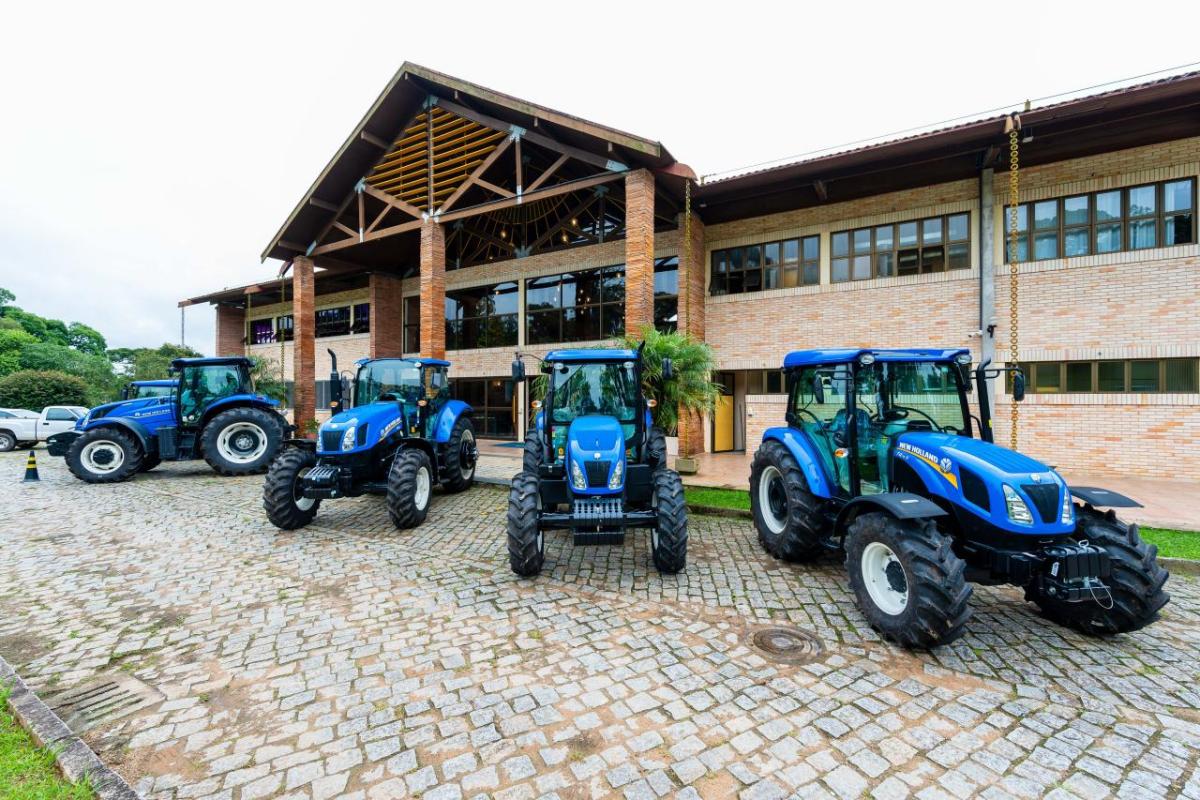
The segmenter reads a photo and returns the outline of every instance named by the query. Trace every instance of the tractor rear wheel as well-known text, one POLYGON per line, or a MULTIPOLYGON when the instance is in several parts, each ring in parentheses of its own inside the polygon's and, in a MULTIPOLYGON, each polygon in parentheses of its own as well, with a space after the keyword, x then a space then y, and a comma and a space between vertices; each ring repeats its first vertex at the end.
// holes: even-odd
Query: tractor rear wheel
POLYGON ((132 435, 114 427, 103 427, 86 432, 73 441, 66 456, 66 463, 71 473, 81 480, 90 483, 113 483, 127 480, 137 474, 144 457, 140 445, 132 435))
POLYGON ((1162 590, 1170 574, 1157 563, 1157 546, 1141 541, 1137 525, 1122 523, 1112 510, 1102 513, 1089 506, 1077 508, 1077 536, 1108 552, 1111 570, 1108 593, 1097 591, 1097 600, 1069 604, 1043 595, 1033 598, 1045 616, 1057 623, 1092 635, 1121 633, 1136 631, 1155 621, 1159 612, 1169 600, 1169 595, 1162 590))
POLYGON ((478 454, 473 426, 469 417, 462 415, 455 422, 445 449, 445 474, 442 487, 448 492, 455 493, 469 489, 474 480, 478 454))
POLYGON ((406 448, 396 454, 389 473, 387 492, 387 506, 391 520, 397 528, 407 529, 419 526, 426 518, 432 494, 432 470, 429 458, 423 451, 415 448, 406 448))
POLYGON ((289 448, 279 455, 268 470, 263 489, 263 506, 271 523, 282 530, 294 530, 305 526, 310 523, 318 511, 321 499, 305 498, 300 491, 300 481, 315 465, 317 460, 315 452, 298 448, 289 448))
POLYGON ((767 440, 756 452, 750 475, 750 496, 753 515, 760 542, 771 556, 787 561, 796 562, 812 561, 825 551, 822 540, 825 524, 820 511, 820 501, 810 492, 806 479, 792 454, 779 441, 767 440))
POLYGON ((646 447, 646 461, 650 466, 652 470, 667 466, 667 448, 665 432, 657 426, 651 426, 647 432, 646 447))
POLYGON ((201 433, 201 447, 206 462, 219 474, 227 477, 265 472, 277 454, 282 443, 283 429, 276 414, 262 409, 242 406, 220 412, 209 421, 201 433))
POLYGON ((688 538, 687 513, 683 484, 677 472, 664 468, 655 469, 653 476, 653 487, 652 502, 657 514, 657 522, 651 533, 651 548, 652 560, 656 569, 662 574, 676 574, 685 568, 686 562, 688 538))
POLYGON ((961 635, 970 616, 969 600, 973 590, 965 579, 965 564, 951 549, 951 537, 939 531, 935 523, 928 519, 899 520, 886 513, 873 512, 859 515, 850 526, 846 539, 846 566, 858 605, 872 627, 884 636, 906 648, 926 649, 951 642, 961 635))
POLYGON ((536 474, 540 465, 543 461, 542 434, 536 427, 531 427, 525 436, 522 460, 522 471, 536 474))
POLYGON ((540 501, 538 478, 535 473, 523 471, 515 475, 511 483, 506 522, 507 528, 507 546, 511 570, 517 575, 523 577, 533 577, 541 571, 544 561, 544 535, 538 525, 540 501))

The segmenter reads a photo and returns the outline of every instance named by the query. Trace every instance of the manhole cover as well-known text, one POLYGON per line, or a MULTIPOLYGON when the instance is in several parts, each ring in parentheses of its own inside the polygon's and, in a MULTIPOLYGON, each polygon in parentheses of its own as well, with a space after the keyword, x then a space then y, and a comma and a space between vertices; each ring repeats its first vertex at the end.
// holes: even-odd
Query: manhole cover
POLYGON ((164 698, 158 691, 128 675, 112 675, 99 678, 86 684, 66 690, 47 698, 47 703, 64 722, 76 733, 82 733, 103 723, 123 717, 160 701, 164 698))
POLYGON ((792 663, 805 662, 817 659, 825 652, 821 641, 813 634, 797 628, 771 627, 757 630, 752 635, 751 640, 754 647, 774 660, 792 663))

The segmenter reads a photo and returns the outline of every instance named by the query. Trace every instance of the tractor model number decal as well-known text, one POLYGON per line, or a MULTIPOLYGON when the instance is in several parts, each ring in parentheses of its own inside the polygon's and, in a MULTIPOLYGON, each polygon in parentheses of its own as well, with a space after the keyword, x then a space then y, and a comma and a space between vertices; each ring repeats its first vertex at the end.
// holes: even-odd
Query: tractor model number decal
POLYGON ((927 464, 953 486, 958 489, 958 481, 952 470, 953 463, 947 456, 940 459, 935 455, 920 448, 901 441, 898 446, 900 456, 912 456, 927 464))
POLYGON ((161 415, 166 412, 170 412, 170 408, 158 408, 153 410, 141 412, 135 412, 131 417, 137 418, 141 418, 161 415))
POLYGON ((384 438, 402 423, 403 419, 401 418, 397 418, 386 425, 381 431, 380 438, 384 438))

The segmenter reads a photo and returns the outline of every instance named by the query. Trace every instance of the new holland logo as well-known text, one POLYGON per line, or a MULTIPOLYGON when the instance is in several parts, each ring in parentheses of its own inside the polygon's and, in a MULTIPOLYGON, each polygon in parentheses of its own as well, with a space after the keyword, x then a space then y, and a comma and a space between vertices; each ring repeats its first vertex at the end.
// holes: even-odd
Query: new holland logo
POLYGON ((385 426, 380 433, 381 438, 385 437, 402 423, 402 418, 397 418, 385 426))
POLYGON ((953 462, 949 457, 938 457, 928 451, 905 442, 899 442, 897 456, 904 457, 911 456, 927 464, 939 474, 944 479, 957 489, 958 481, 952 470, 953 462))

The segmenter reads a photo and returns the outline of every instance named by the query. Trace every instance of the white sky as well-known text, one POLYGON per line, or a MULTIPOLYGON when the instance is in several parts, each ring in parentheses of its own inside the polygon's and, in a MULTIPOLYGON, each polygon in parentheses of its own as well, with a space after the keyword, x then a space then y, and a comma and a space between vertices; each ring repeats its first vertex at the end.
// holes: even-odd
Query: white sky
MULTIPOLYGON (((1195 1, 1145 5, 1052 2, 832 3, 472 2, 272 2, 109 2, 7 3, 0 41, 0 284, 18 294, 18 304, 42 315, 86 322, 104 332, 111 346, 151 346, 179 339, 178 299, 275 275, 279 262, 259 263, 259 252, 404 59, 659 141, 700 174, 717 172, 1199 60, 1195 1)), ((212 352, 212 311, 207 306, 188 309, 188 344, 212 352)))

